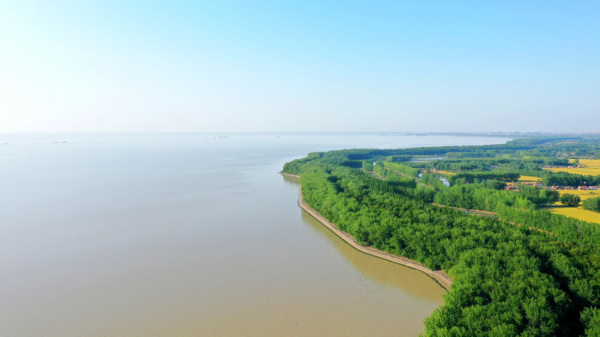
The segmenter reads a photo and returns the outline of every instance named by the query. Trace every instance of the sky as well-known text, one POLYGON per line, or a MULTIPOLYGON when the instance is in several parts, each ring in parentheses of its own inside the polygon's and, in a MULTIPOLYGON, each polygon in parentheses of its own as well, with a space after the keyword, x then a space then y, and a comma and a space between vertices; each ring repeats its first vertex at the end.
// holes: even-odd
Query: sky
POLYGON ((0 132, 446 132, 525 131, 565 132, 600 132, 600 1, 311 1, 58 1, 4 1, 0 1, 0 132))

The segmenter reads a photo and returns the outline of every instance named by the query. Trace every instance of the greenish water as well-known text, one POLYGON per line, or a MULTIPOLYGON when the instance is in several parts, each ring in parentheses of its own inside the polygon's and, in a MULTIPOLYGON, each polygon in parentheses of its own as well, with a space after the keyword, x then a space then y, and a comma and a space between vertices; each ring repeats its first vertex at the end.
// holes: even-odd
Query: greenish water
POLYGON ((285 162, 305 156, 308 152, 361 147, 378 148, 503 143, 507 139, 431 136, 327 135, 143 134, 81 135, 0 135, 0 158, 0 265, 2 272, 0 295, 0 336, 414 336, 423 330, 423 319, 443 302, 444 289, 420 272, 357 252, 298 207, 298 179, 277 175, 285 162))

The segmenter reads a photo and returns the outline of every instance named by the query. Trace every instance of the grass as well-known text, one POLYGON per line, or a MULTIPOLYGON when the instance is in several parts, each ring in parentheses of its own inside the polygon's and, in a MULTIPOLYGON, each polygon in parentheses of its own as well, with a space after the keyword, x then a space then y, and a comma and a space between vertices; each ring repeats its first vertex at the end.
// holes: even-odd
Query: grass
POLYGON ((581 208, 565 207, 544 207, 539 209, 548 211, 552 213, 563 215, 581 220, 600 224, 600 213, 585 210, 581 208))
MULTIPOLYGON (((573 168, 569 169, 565 168, 554 168, 544 169, 549 171, 558 172, 566 172, 575 174, 588 175, 600 175, 600 159, 579 159, 579 163, 587 167, 581 168, 573 168)), ((570 160, 571 163, 575 160, 570 160)))

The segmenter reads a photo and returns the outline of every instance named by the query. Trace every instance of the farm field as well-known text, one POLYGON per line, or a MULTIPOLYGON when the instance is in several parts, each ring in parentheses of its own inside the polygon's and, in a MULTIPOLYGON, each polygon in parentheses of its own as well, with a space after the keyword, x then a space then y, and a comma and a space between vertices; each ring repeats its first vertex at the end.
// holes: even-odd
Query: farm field
MULTIPOLYGON (((573 168, 569 169, 565 168, 553 168, 543 169, 555 172, 566 172, 574 174, 589 175, 600 175, 600 159, 579 159, 580 164, 587 166, 584 168, 573 168)), ((573 162, 573 160, 570 161, 573 162)))
POLYGON ((540 209, 548 211, 552 213, 559 214, 574 218, 581 220, 600 224, 600 213, 585 210, 581 208, 565 207, 540 207, 540 209))
POLYGON ((540 182, 541 180, 541 178, 540 177, 530 176, 522 176, 519 178, 519 182, 530 182, 528 183, 535 182, 540 182))
POLYGON ((581 190, 583 191, 577 190, 561 190, 559 191, 560 195, 566 194, 570 194, 577 195, 583 200, 590 199, 588 198, 600 197, 600 190, 593 190, 589 191, 581 190))
POLYGON ((437 173, 447 175, 455 175, 455 173, 451 172, 438 170, 437 173))

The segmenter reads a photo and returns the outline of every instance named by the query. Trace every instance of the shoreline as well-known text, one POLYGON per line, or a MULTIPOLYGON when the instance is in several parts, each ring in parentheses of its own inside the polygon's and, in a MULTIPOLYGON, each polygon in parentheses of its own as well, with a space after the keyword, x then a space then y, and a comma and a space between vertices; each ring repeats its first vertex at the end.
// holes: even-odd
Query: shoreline
MULTIPOLYGON (((449 291, 452 283, 451 279, 443 270, 433 271, 422 264, 418 262, 404 257, 398 256, 370 247, 362 246, 349 234, 337 228, 337 226, 324 217, 319 213, 304 202, 300 184, 299 189, 299 206, 313 217, 324 225, 335 234, 356 249, 364 253, 423 272, 424 273, 436 281, 442 287, 449 291)), ((298 177, 299 176, 282 173, 279 174, 298 177)))

